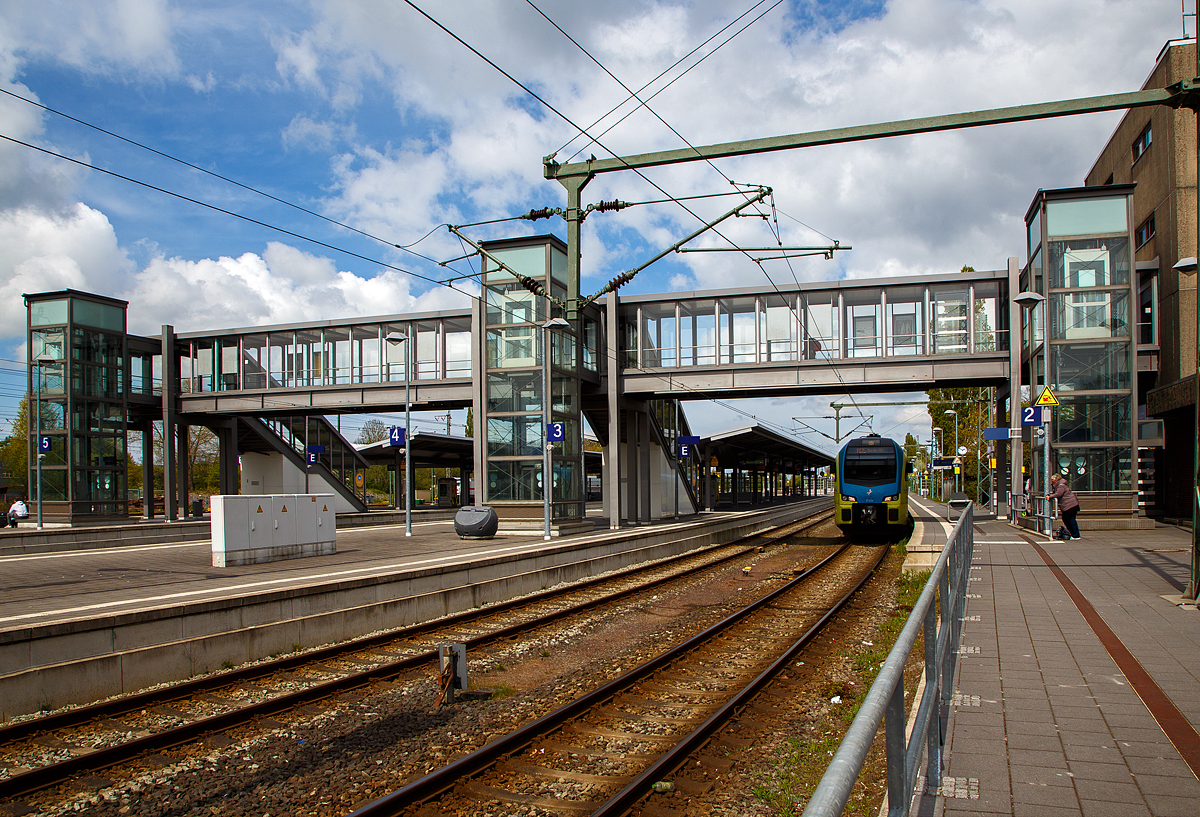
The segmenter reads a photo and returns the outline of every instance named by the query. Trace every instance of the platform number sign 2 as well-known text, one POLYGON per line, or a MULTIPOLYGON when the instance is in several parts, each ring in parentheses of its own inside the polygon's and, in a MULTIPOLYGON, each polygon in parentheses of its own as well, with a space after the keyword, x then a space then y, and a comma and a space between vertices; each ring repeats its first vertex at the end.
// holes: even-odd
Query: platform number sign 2
POLYGON ((1043 416, 1043 408, 1035 406, 1022 407, 1022 414, 1021 425, 1025 427, 1042 425, 1044 421, 1043 416))
POLYGON ((547 442, 559 442, 565 440, 565 423, 561 422, 547 423, 546 432, 547 442))

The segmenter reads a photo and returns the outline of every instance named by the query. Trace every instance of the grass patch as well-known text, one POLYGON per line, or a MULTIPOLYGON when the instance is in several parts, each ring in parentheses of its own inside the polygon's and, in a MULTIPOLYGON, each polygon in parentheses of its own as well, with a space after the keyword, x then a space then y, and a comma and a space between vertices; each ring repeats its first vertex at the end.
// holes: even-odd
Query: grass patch
POLYGON ((515 692, 515 689, 509 684, 503 682, 491 688, 491 699, 496 700, 512 696, 515 692))

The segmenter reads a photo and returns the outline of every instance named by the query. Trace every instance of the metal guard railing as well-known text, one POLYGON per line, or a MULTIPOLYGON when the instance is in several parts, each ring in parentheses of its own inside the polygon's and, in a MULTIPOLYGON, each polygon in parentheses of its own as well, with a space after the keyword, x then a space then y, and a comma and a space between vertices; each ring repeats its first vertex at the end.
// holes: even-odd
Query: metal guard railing
POLYGON ((950 700, 974 542, 973 531, 974 503, 969 504, 953 529, 914 608, 803 813, 803 817, 838 817, 846 806, 879 727, 886 717, 885 731, 888 783, 888 817, 907 817, 923 752, 928 752, 927 779, 931 787, 940 786, 943 768, 942 746, 943 740, 942 710, 950 700), (924 636, 926 686, 915 715, 911 738, 906 741, 906 718, 903 680, 905 664, 922 629, 924 636), (940 622, 934 599, 940 589, 940 622))

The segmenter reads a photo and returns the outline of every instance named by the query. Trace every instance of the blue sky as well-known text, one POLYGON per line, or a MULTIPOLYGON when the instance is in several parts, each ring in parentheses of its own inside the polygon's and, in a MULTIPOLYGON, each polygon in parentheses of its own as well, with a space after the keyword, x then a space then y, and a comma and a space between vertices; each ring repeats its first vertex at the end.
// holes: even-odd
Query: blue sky
MULTIPOLYGON (((501 217, 563 202, 561 189, 541 177, 541 157, 567 144, 563 159, 582 146, 574 130, 401 1, 169 2, 162 0, 0 2, 0 88, 401 245, 434 233, 416 249, 437 260, 463 253, 439 225, 501 217)), ((1181 30, 1176 0, 1017 0, 1006 2, 951 0, 792 1, 776 7, 654 99, 653 109, 696 144, 1139 88, 1163 43, 1181 30)), ((168 322, 180 331, 440 308, 464 296, 9 143, 1 143, 0 165, 0 435, 23 388, 23 292, 74 287, 130 300, 130 331, 153 332, 168 322)), ((772 185, 786 243, 813 243, 827 235, 855 248, 834 258, 767 269, 775 280, 815 280, 997 268, 1023 250, 1021 218, 1036 189, 1077 185, 1119 117, 1110 114, 725 161, 658 169, 646 174, 675 196, 727 191, 727 179, 772 185)), ((0 133, 396 266, 438 276, 434 265, 12 99, 0 98, 0 133)), ((427 5, 426 10, 582 126, 624 99, 624 91, 525 2, 464 2, 427 5)), ((754 3, 546 1, 537 6, 629 85, 639 87, 754 3)), ((694 229, 695 220, 676 205, 659 205, 588 220, 583 244, 586 292, 694 229)), ((628 292, 654 292, 767 282, 750 263, 721 253, 668 258, 634 280, 628 292)), ((651 115, 640 111, 584 151, 598 156, 679 147, 681 140, 651 115)), ((633 174, 611 174, 589 185, 585 199, 647 200, 662 195, 633 174)), ((794 416, 828 413, 828 398, 757 401, 747 411, 786 428, 794 416)), ((710 404, 694 404, 688 411, 702 433, 747 422, 747 417, 710 404)), ((874 428, 896 434, 929 427, 919 408, 880 412, 874 428)), ((724 231, 746 245, 772 241, 762 222, 744 218, 724 231)), ((479 239, 543 230, 545 221, 477 228, 479 239)), ((710 215, 729 205, 717 199, 696 209, 710 215)))

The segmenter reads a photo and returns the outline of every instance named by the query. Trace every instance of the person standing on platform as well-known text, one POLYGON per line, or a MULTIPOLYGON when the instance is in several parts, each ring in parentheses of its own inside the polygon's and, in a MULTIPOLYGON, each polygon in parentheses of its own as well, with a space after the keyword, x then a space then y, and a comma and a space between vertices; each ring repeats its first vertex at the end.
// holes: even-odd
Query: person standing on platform
POLYGON ((1081 538, 1076 518, 1079 508, 1079 501, 1062 476, 1056 473, 1051 476, 1051 493, 1047 495, 1047 499, 1058 499, 1062 522, 1070 534, 1072 539, 1077 540, 1081 538))

